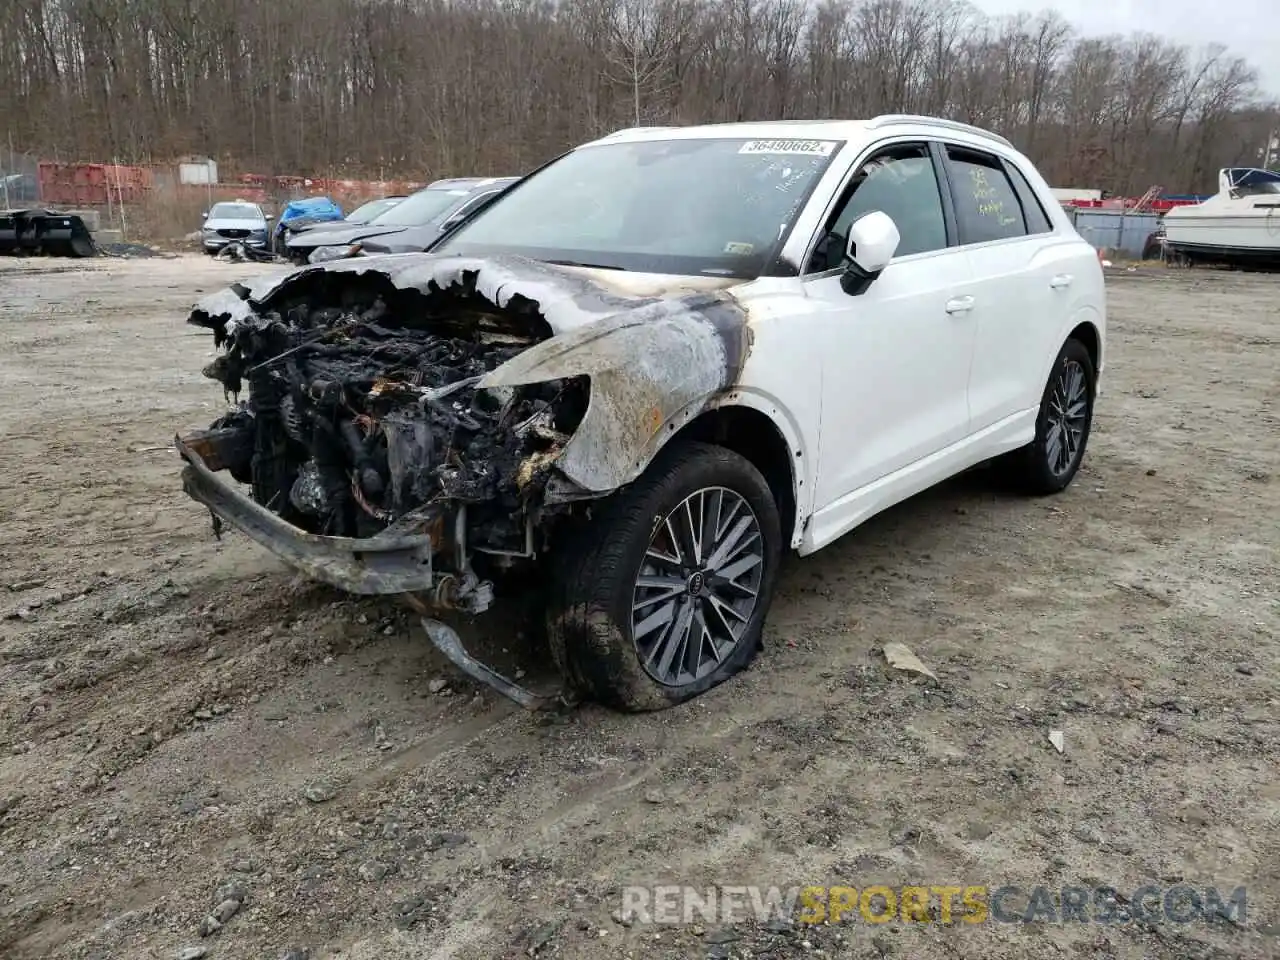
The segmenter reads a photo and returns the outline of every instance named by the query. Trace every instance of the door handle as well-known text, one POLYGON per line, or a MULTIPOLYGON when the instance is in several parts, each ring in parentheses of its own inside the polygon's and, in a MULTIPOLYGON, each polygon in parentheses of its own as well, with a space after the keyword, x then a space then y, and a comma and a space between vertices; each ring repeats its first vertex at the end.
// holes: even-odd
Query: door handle
POLYGON ((1050 287, 1053 289, 1062 289, 1070 286, 1073 281, 1073 276, 1069 274, 1060 274, 1054 276, 1050 281, 1050 287))
POLYGON ((948 314, 953 315, 966 313, 972 309, 974 304, 974 298, 971 296, 963 296, 946 301, 944 309, 948 314))

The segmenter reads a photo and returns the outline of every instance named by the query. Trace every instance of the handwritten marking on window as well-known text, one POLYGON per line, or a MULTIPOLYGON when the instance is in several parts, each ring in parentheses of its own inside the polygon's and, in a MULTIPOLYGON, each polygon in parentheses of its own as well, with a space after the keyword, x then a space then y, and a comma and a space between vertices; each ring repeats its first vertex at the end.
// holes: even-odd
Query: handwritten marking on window
POLYGON ((1005 210, 1003 200, 999 193, 987 178, 987 169, 970 165, 969 173, 973 198, 979 215, 996 220, 1000 227, 1012 226, 1018 222, 1018 218, 1011 215, 1005 210))

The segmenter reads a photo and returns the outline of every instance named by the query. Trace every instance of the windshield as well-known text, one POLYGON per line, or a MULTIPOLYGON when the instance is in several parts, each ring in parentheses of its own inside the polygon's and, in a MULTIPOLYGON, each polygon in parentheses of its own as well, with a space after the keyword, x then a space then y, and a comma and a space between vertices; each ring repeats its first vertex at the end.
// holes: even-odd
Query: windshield
POLYGON ((1265 195, 1275 195, 1280 193, 1280 174, 1267 170, 1252 168, 1229 168, 1220 172, 1220 184, 1224 178, 1227 185, 1236 196, 1241 197, 1265 195))
POLYGON ((255 220, 263 218, 261 212, 256 206, 249 204, 227 202, 215 204, 210 210, 208 215, 210 219, 220 219, 255 220))
POLYGON ((401 198, 385 198, 367 202, 349 213, 345 219, 352 222, 364 223, 369 221, 401 202, 401 198))
POLYGON ((1239 195, 1244 196, 1267 195, 1275 195, 1280 194, 1280 182, 1272 181, 1250 182, 1238 188, 1237 188, 1239 195))
POLYGON ((373 219, 372 223, 380 225, 407 226, 423 226, 432 222, 442 214, 468 196, 469 190, 457 190, 428 188, 413 194, 373 219))
POLYGON ((575 150, 513 187, 431 251, 480 256, 506 252, 543 260, 669 274, 705 274, 751 278, 759 275, 841 143, 836 141, 800 140, 678 139, 595 145, 575 150))

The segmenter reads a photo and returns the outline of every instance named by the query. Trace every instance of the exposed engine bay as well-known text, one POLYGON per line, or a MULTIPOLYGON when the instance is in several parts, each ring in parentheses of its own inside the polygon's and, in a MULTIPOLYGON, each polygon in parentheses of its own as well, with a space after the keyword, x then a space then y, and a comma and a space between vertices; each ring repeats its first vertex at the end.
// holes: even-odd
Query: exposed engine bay
POLYGON ((526 519, 537 511, 547 470, 582 418, 588 397, 585 377, 477 391, 480 378, 552 333, 529 301, 498 308, 465 287, 424 298, 395 289, 376 273, 346 275, 339 289, 306 292, 229 326, 212 323, 222 354, 203 371, 234 396, 247 389, 249 397, 211 426, 211 430, 236 432, 225 467, 236 479, 252 485, 253 499, 308 532, 332 536, 371 537, 410 512, 444 500, 469 505, 473 547, 519 552, 524 548, 526 519))

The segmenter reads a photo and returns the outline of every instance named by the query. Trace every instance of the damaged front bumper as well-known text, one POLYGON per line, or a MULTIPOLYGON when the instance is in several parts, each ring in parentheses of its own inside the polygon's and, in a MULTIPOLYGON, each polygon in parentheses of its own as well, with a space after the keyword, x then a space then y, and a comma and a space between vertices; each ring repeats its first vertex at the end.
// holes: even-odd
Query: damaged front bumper
MULTIPOLYGON (((210 511, 218 535, 224 522, 235 527, 290 566, 314 579, 358 595, 399 595, 422 616, 422 625, 433 645, 468 676, 487 685, 529 710, 551 706, 560 699, 531 692, 469 655, 455 630, 427 615, 431 608, 418 595, 428 593, 438 606, 457 607, 480 613, 492 603, 492 587, 469 574, 437 573, 433 568, 433 555, 445 545, 443 515, 420 519, 424 533, 405 533, 400 525, 367 539, 315 535, 299 529, 263 507, 217 475, 218 455, 216 445, 199 437, 175 438, 175 446, 186 463, 182 475, 184 491, 210 511)), ((459 531, 466 524, 463 513, 457 517, 459 531)))
POLYGON ((185 438, 175 437, 176 449, 186 462, 182 475, 184 491, 211 512, 216 536, 224 523, 233 526, 293 568, 311 578, 353 594, 368 596, 428 593, 434 606, 477 614, 486 611, 495 599, 491 582, 479 580, 470 566, 466 536, 466 507, 430 507, 410 512, 374 536, 358 538, 314 534, 299 528, 263 506, 218 475, 225 461, 226 431, 208 431, 185 438), (438 553, 453 549, 453 570, 440 570, 434 562, 438 553))
POLYGON ((434 590, 435 584, 432 560, 437 545, 429 533, 409 535, 391 533, 364 539, 315 535, 299 529, 257 503, 216 474, 197 447, 197 441, 175 438, 176 449, 186 462, 181 476, 185 493, 208 508, 215 519, 215 531, 225 522, 236 528, 294 568, 308 576, 348 592, 363 595, 383 595, 434 590))

